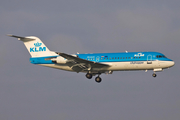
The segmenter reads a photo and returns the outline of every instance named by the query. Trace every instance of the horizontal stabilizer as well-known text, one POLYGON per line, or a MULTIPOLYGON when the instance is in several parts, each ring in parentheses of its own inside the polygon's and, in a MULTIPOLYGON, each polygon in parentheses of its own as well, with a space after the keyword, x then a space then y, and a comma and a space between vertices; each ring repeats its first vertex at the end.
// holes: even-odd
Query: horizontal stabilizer
POLYGON ((9 33, 7 36, 18 38, 18 40, 20 40, 24 42, 35 40, 35 39, 24 37, 17 36, 13 35, 9 35, 9 33))

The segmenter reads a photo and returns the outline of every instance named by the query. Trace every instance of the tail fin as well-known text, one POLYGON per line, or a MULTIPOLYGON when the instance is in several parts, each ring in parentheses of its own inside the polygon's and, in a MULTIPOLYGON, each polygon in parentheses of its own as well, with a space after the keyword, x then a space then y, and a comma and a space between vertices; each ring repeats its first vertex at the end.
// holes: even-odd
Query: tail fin
POLYGON ((34 36, 22 37, 13 35, 9 35, 7 36, 18 38, 18 40, 23 41, 24 43, 24 44, 32 57, 39 57, 52 56, 56 56, 58 55, 54 52, 51 52, 39 38, 34 36))

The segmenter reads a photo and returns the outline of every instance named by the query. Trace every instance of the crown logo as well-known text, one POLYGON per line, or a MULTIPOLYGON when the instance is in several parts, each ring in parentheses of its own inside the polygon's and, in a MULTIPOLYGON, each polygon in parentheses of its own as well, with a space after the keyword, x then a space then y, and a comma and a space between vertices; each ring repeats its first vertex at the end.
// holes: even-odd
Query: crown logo
POLYGON ((39 42, 35 43, 34 44, 35 47, 39 47, 43 44, 41 43, 37 43, 39 42))
POLYGON ((140 53, 133 55, 139 57, 140 56, 144 56, 144 54, 140 53))

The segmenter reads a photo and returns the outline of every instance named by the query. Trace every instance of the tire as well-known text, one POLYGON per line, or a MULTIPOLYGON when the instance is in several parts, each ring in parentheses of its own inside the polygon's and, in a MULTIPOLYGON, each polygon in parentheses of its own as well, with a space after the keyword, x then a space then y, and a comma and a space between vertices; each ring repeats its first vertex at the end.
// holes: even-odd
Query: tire
POLYGON ((99 77, 96 77, 95 80, 98 84, 99 83, 103 80, 99 77))

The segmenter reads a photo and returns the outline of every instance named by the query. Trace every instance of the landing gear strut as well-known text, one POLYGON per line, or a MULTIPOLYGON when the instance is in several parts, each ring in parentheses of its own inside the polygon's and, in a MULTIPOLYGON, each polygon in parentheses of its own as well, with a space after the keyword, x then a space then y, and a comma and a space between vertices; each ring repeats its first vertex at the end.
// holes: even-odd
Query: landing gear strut
POLYGON ((153 73, 152 76, 155 77, 157 76, 156 73, 153 73))
POLYGON ((90 79, 92 78, 92 74, 88 73, 87 72, 86 76, 89 80, 90 79))

